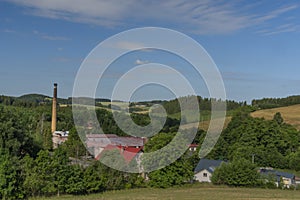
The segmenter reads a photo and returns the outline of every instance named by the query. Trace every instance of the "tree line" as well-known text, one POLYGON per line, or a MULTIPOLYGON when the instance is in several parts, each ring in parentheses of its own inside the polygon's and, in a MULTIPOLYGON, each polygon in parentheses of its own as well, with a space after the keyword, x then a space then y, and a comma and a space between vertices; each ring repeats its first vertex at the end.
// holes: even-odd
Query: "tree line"
POLYGON ((298 95, 294 95, 296 96, 291 96, 284 98, 268 98, 258 99, 252 100, 252 106, 253 106, 260 109, 264 109, 275 108, 280 107, 293 105, 300 104, 300 96, 298 95))

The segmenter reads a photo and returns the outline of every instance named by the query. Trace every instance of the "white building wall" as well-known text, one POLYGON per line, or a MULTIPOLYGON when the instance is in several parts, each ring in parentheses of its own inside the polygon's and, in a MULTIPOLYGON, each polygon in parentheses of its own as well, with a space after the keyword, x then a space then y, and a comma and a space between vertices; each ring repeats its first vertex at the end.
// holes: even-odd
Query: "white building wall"
POLYGON ((203 182, 211 182, 211 178, 212 174, 208 171, 205 169, 195 174, 194 178, 196 181, 203 182))

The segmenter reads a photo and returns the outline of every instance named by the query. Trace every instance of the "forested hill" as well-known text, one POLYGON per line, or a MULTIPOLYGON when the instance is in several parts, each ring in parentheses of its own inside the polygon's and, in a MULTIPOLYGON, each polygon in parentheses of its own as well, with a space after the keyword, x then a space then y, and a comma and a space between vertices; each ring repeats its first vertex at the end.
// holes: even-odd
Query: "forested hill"
POLYGON ((254 99, 252 102, 252 106, 254 106, 260 109, 264 109, 275 108, 287 106, 293 105, 300 104, 300 95, 293 95, 295 96, 291 96, 284 98, 272 98, 254 99))
MULTIPOLYGON (((52 101, 52 97, 40 94, 28 94, 18 97, 9 96, 1 95, 0 98, 0 103, 5 105, 9 105, 27 107, 31 107, 41 105, 50 104, 52 101)), ((63 99, 59 98, 58 101, 60 103, 67 103, 68 101, 67 99, 63 99)))
MULTIPOLYGON (((199 107, 200 110, 203 111, 211 111, 211 107, 212 103, 215 103, 215 105, 218 105, 218 103, 222 104, 225 103, 228 111, 236 109, 247 105, 246 102, 238 102, 231 100, 226 100, 226 101, 214 99, 215 98, 204 98, 200 96, 197 96, 199 107)), ((165 108, 168 114, 173 114, 177 113, 181 111, 180 105, 178 99, 172 99, 174 100, 166 101, 162 102, 162 104, 165 108)), ((192 98, 188 96, 186 97, 180 97, 179 99, 184 102, 188 101, 189 98, 192 98)), ((193 109, 193 107, 190 108, 193 109)))
MULTIPOLYGON (((41 94, 27 94, 19 97, 10 96, 0 95, 0 104, 9 105, 19 106, 26 107, 34 107, 40 105, 45 105, 49 104, 50 105, 52 101, 52 97, 41 94)), ((72 97, 70 97, 66 99, 64 98, 58 98, 58 103, 60 104, 64 104, 71 105, 72 103, 72 97)), ((110 99, 100 98, 96 98, 95 101, 96 103, 105 102, 110 102, 110 99)), ((79 100, 79 98, 81 103, 82 101, 82 99, 88 99, 84 97, 79 97, 75 99, 79 100)))
MULTIPOLYGON (((40 105, 51 104, 52 100, 52 97, 41 94, 28 94, 18 97, 9 96, 1 95, 0 98, 0 104, 9 105, 29 107, 40 105)), ((142 101, 140 102, 131 102, 131 107, 142 105, 149 107, 155 104, 159 104, 163 105, 169 114, 172 114, 180 112, 180 107, 178 99, 174 99, 169 101, 163 100, 142 101)), ((223 101, 210 98, 204 98, 200 96, 197 96, 198 101, 200 110, 211 110, 211 102, 226 102, 227 110, 233 110, 247 104, 244 102, 238 102, 230 100, 223 101)), ((72 97, 66 98, 68 99, 62 98, 58 98, 58 103, 63 104, 72 105, 72 97)), ((94 99, 86 97, 75 97, 75 102, 77 101, 81 103, 87 102, 89 103, 94 99)), ((104 102, 111 102, 111 99, 101 98, 96 98, 95 101, 96 105, 99 105, 104 102)), ((187 96, 188 97, 180 97, 181 100, 187 100, 191 97, 187 96)))

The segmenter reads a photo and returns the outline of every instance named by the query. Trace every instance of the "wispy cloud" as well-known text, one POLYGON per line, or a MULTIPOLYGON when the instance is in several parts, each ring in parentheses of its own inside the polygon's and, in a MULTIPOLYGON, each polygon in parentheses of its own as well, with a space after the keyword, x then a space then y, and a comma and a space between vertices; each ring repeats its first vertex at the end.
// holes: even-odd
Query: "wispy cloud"
MULTIPOLYGON (((104 0, 86 0, 83 4, 81 0, 53 0, 49 1, 27 0, 6 0, 27 8, 26 12, 35 15, 54 19, 58 19, 75 22, 100 25, 100 26, 113 27, 127 26, 132 27, 140 24, 148 26, 152 26, 154 20, 157 25, 165 26, 166 25, 170 28, 180 28, 198 34, 225 34, 230 33, 251 27, 255 29, 260 29, 272 20, 284 17, 292 19, 294 16, 282 16, 299 8, 298 4, 292 4, 287 2, 285 6, 277 5, 273 3, 275 1, 265 1, 257 3, 256 1, 236 1, 218 0, 214 1, 208 0, 195 1, 175 0, 167 0, 159 2, 153 1, 127 0, 112 0, 108 1, 104 0)), ((293 23, 295 24, 300 23, 294 18, 293 23)))
POLYGON ((140 65, 149 63, 150 62, 146 60, 142 60, 138 59, 135 61, 135 64, 140 65))
POLYGON ((283 14, 292 10, 294 10, 298 8, 298 5, 287 5, 287 6, 276 9, 263 15, 256 18, 255 20, 258 22, 264 22, 278 17, 283 14))
POLYGON ((120 41, 118 42, 115 44, 114 44, 113 48, 118 48, 126 50, 133 50, 139 48, 143 48, 144 46, 145 45, 135 42, 124 41, 120 41))
POLYGON ((7 33, 16 33, 16 31, 11 29, 5 29, 3 30, 2 31, 2 32, 7 33))
POLYGON ((38 36, 43 39, 47 40, 58 41, 63 41, 70 40, 70 38, 59 36, 51 36, 45 33, 42 33, 36 30, 34 30, 33 33, 34 34, 38 36))
POLYGON ((70 39, 66 37, 56 36, 43 35, 42 38, 48 40, 70 40, 70 39))
POLYGON ((268 36, 277 34, 281 33, 292 32, 296 32, 300 31, 300 25, 296 25, 292 24, 288 23, 290 24, 284 24, 274 28, 264 29, 258 31, 255 33, 258 33, 264 36, 268 36))

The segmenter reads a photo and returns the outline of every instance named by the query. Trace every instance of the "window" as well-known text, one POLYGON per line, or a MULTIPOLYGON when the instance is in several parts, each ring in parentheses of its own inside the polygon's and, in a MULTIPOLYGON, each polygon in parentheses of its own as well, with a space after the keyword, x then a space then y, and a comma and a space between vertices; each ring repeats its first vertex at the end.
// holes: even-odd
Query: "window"
POLYGON ((203 173, 203 177, 207 177, 207 173, 203 173))

